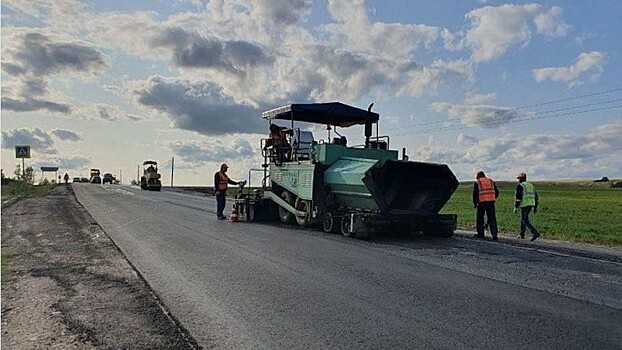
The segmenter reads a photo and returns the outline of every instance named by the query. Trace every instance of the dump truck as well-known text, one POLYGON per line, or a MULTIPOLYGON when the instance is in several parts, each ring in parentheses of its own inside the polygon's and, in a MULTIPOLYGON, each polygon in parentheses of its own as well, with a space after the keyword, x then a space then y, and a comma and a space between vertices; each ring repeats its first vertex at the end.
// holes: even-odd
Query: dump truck
POLYGON ((90 177, 89 182, 92 183, 101 184, 102 182, 100 175, 100 170, 95 168, 91 169, 90 170, 90 177))
POLYGON ((158 172, 158 166, 156 161, 151 160, 143 161, 143 174, 140 179, 140 185, 141 189, 145 190, 156 191, 161 191, 162 186, 160 178, 161 176, 158 172))
POLYGON ((349 237, 365 238, 372 233, 384 230, 403 230, 418 231, 428 235, 447 237, 452 236, 457 224, 457 214, 439 214, 460 183, 446 164, 409 161, 404 148, 400 160, 398 151, 389 149, 390 137, 378 135, 379 114, 371 111, 373 104, 366 110, 336 102, 330 103, 291 104, 264 112, 262 116, 271 125, 278 120, 289 122, 288 129, 283 131, 286 139, 276 145, 269 139, 261 139, 261 146, 264 162, 261 169, 250 169, 248 182, 254 174, 261 173, 261 187, 253 191, 249 189, 240 192, 236 197, 235 204, 240 216, 247 221, 277 219, 284 223, 296 223, 301 226, 315 225, 320 227, 326 232, 338 232, 349 237), (349 146, 347 138, 339 133, 338 129, 356 125, 364 125, 364 139, 360 145, 349 146), (312 132, 296 127, 296 122, 323 124, 329 130, 327 139, 316 140, 312 132), (330 129, 335 137, 331 140, 330 129))

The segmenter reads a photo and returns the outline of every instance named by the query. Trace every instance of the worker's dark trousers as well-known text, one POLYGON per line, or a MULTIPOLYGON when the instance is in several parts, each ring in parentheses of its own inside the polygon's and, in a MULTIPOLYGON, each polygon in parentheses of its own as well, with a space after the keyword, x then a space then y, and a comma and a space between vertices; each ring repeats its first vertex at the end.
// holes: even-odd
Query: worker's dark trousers
POLYGON ((496 237, 498 233, 498 229, 496 220, 495 207, 495 202, 482 202, 477 205, 476 225, 477 233, 480 237, 484 236, 485 227, 484 218, 484 214, 486 214, 488 220, 488 224, 492 237, 496 237))
POLYGON ((535 226, 531 223, 530 224, 529 215, 530 213, 533 208, 533 206, 528 206, 524 207, 521 207, 521 208, 520 235, 524 237, 526 230, 526 228, 530 228, 529 229, 533 235, 537 234, 539 232, 538 231, 535 226))
POLYGON ((225 207, 226 201, 226 191, 219 191, 219 194, 216 195, 217 207, 217 217, 219 218, 224 217, 224 216, 223 212, 225 207))

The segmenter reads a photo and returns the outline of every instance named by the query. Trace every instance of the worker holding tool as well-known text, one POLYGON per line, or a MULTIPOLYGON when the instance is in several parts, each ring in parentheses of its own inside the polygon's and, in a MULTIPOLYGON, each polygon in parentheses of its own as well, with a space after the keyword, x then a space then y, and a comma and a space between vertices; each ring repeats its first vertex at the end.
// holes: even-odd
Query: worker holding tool
POLYGON ((526 173, 520 172, 517 176, 518 184, 515 193, 515 199, 514 212, 516 213, 519 208, 521 216, 520 223, 520 239, 524 239, 526 230, 528 227, 532 235, 531 241, 535 241, 540 235, 538 229, 529 221, 529 215, 533 209, 534 215, 537 211, 539 202, 539 197, 534 185, 531 183, 526 181, 527 177, 526 173))
POLYGON ((226 203, 226 192, 229 184, 236 185, 242 184, 242 185, 246 184, 246 180, 238 182, 231 180, 226 174, 228 168, 228 164, 222 163, 220 169, 220 171, 215 173, 214 178, 214 184, 215 192, 217 203, 217 216, 219 220, 226 220, 226 217, 223 213, 226 203))
POLYGON ((486 176, 483 171, 478 171, 476 175, 476 180, 473 186, 473 200, 474 208, 476 208, 476 225, 477 233, 475 234, 475 238, 484 238, 485 228, 484 219, 484 215, 487 215, 488 223, 493 241, 498 241, 498 232, 495 209, 495 202, 499 195, 499 191, 494 181, 486 176))

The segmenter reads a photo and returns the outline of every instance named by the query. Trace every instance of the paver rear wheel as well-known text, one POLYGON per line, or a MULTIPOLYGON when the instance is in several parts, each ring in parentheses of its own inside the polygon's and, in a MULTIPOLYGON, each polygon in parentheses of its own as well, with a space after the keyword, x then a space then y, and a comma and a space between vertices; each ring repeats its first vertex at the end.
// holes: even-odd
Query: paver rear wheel
MULTIPOLYGON (((283 208, 279 206, 278 211, 279 209, 279 218, 282 223, 287 224, 292 224, 294 221, 294 215, 290 212, 283 208)), ((280 197, 288 203, 292 205, 294 204, 293 195, 285 189, 280 196, 280 197)))
POLYGON ((295 219, 299 226, 304 227, 308 225, 310 221, 311 207, 311 201, 302 199, 299 197, 297 197, 295 203, 295 208, 300 211, 303 211, 307 214, 304 216, 296 216, 295 219))

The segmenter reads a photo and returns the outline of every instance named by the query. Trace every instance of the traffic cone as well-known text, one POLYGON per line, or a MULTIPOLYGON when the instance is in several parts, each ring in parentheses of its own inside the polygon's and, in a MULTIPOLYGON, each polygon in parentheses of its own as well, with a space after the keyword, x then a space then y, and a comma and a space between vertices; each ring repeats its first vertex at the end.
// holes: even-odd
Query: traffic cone
POLYGON ((233 206, 232 212, 230 216, 230 220, 229 221, 233 223, 233 222, 237 222, 239 221, 238 216, 238 211, 237 206, 235 203, 233 206))

